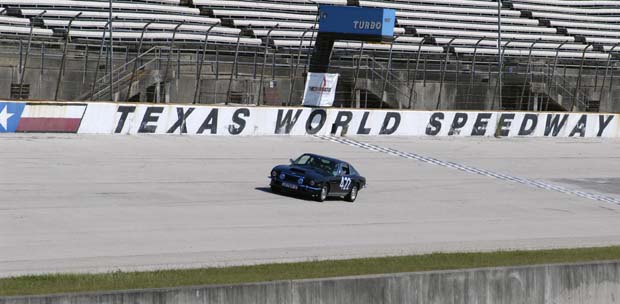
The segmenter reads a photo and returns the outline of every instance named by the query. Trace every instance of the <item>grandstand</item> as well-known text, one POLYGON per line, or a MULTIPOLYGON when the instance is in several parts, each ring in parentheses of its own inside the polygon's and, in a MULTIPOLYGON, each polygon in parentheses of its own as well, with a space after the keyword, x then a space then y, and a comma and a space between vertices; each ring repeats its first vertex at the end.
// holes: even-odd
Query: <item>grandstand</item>
POLYGON ((0 0, 0 31, 3 55, 0 91, 4 98, 52 100, 111 100, 122 101, 299 105, 309 61, 318 29, 317 12, 320 4, 391 8, 398 12, 394 43, 385 44, 338 41, 331 56, 330 72, 341 73, 335 106, 342 107, 410 108, 415 109, 475 109, 579 111, 620 111, 620 106, 615 103, 620 35, 620 4, 616 1, 588 0, 503 0, 499 17, 497 1, 477 0, 266 0, 114 0, 111 9, 113 20, 109 23, 110 9, 108 0, 0 0), (501 18, 501 52, 498 52, 498 23, 501 18))

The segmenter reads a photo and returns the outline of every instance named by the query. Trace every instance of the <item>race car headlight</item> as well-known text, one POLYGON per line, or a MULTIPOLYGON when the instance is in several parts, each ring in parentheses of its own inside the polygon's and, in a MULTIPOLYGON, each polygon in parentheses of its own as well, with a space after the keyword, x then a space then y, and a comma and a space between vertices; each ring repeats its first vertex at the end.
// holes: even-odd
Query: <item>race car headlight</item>
POLYGON ((310 186, 315 186, 316 184, 316 182, 314 180, 310 180, 309 183, 310 186))
POLYGON ((277 176, 277 172, 274 170, 271 171, 271 176, 275 178, 277 176))

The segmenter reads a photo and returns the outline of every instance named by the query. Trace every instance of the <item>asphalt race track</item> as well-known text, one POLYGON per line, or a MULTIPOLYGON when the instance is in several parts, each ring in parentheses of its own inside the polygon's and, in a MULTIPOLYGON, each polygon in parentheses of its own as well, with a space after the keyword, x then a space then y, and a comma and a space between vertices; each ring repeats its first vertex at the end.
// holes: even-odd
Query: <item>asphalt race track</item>
POLYGON ((34 135, 0 135, 0 277, 25 274, 55 272, 84 272, 194 267, 410 254, 444 251, 484 251, 498 249, 600 246, 620 243, 620 139, 455 138, 356 137, 346 141, 314 137, 233 137, 34 135), (270 193, 267 176, 272 166, 282 164, 304 152, 312 152, 348 160, 367 178, 369 185, 354 204, 336 200, 321 202, 270 193))

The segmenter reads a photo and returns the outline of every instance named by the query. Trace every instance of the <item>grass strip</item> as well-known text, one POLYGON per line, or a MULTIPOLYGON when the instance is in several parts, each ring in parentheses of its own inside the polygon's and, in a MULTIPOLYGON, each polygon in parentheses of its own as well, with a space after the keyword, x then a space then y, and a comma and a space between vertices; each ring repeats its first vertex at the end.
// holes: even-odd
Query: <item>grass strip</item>
POLYGON ((138 272, 114 272, 98 274, 61 274, 24 276, 0 279, 0 296, 33 295, 73 292, 102 291, 220 284, 231 284, 283 280, 303 279, 404 272, 509 266, 613 260, 620 260, 620 246, 607 247, 521 251, 502 251, 482 253, 438 253, 422 255, 308 262, 272 264, 218 268, 211 268, 138 272))

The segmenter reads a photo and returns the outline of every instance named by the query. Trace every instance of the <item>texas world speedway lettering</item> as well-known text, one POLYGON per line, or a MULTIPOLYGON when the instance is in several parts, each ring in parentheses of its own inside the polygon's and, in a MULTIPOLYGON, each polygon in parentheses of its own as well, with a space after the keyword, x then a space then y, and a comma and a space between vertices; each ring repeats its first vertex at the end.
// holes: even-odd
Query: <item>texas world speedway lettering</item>
POLYGON ((231 107, 192 106, 167 106, 119 104, 89 104, 78 133, 135 134, 175 134, 237 136, 260 135, 376 135, 409 136, 500 136, 504 137, 517 136, 542 137, 620 137, 620 123, 618 115, 610 114, 502 112, 404 111, 303 108, 231 107))

